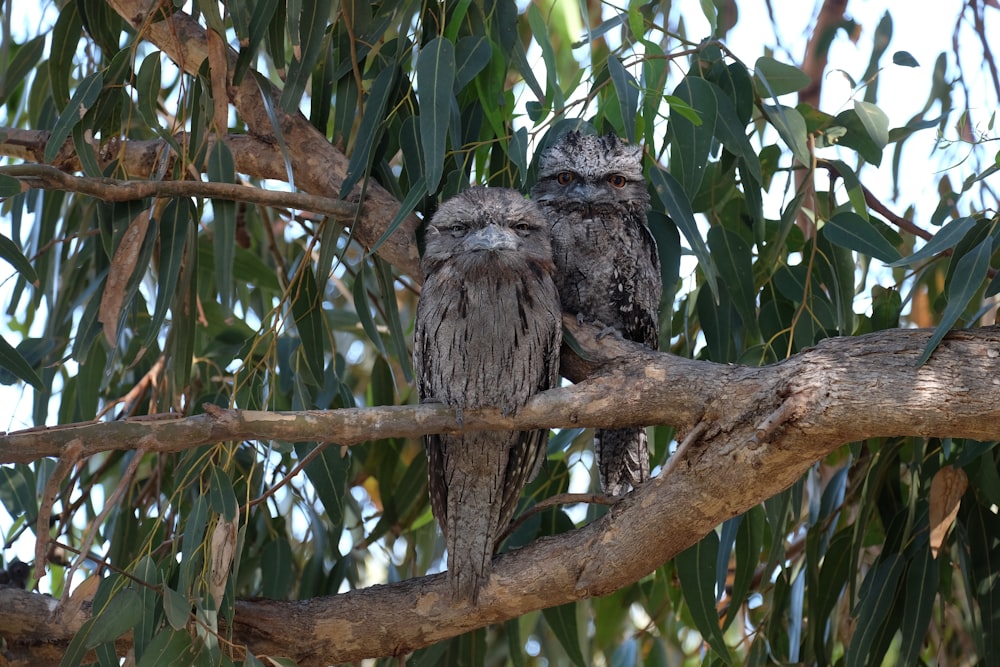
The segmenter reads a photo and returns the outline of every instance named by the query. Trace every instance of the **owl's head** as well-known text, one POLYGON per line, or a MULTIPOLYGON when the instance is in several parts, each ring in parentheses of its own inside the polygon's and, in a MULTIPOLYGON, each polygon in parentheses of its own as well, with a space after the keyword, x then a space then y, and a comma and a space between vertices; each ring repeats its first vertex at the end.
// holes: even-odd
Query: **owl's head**
POLYGON ((607 206, 646 207, 649 197, 642 171, 642 149, 640 145, 627 143, 613 135, 595 136, 573 131, 566 134, 539 156, 538 179, 531 196, 544 205, 563 206, 607 206))
POLYGON ((552 272, 552 257, 549 227, 537 206, 518 192, 512 189, 475 186, 445 201, 437 210, 427 227, 425 235, 425 251, 422 261, 425 275, 429 275, 446 263, 452 263, 459 270, 465 273, 481 270, 513 269, 552 272))

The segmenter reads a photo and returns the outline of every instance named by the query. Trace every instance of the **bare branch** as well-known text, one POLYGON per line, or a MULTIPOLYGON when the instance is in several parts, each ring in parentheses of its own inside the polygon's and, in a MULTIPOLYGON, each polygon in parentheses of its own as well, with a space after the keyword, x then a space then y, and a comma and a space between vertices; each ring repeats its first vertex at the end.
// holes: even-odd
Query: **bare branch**
POLYGON ((293 208, 321 213, 347 220, 357 214, 357 205, 340 200, 302 193, 273 191, 228 183, 193 181, 168 181, 126 180, 72 176, 52 166, 37 164, 0 166, 0 173, 21 180, 23 189, 38 188, 64 190, 93 196, 105 201, 127 201, 151 197, 185 196, 217 198, 268 206, 293 208))
MULTIPOLYGON (((781 363, 759 368, 695 362, 632 348, 633 357, 612 361, 596 342, 597 329, 568 326, 599 371, 596 376, 573 387, 544 392, 512 419, 490 411, 463 412, 463 428, 532 428, 548 425, 617 426, 640 423, 673 423, 700 431, 677 466, 625 497, 595 523, 500 556, 477 608, 451 601, 443 574, 327 597, 295 602, 251 600, 237 602, 233 639, 259 653, 288 655, 304 666, 348 662, 371 656, 400 655, 443 639, 545 607, 612 592, 648 574, 723 521, 747 510, 795 482, 812 464, 843 443, 876 436, 907 435, 994 438, 1000 413, 994 390, 1000 373, 1000 327, 954 332, 947 337, 924 366, 915 365, 930 334, 928 330, 890 330, 858 337, 830 339, 781 363), (747 445, 756 434, 760 442, 753 449, 747 445), (684 384, 684 393, 669 391, 684 384)), ((458 423, 445 407, 418 406, 285 414, 222 412, 217 420, 201 416, 170 422, 123 422, 10 434, 0 439, 0 461, 23 460, 22 447, 37 454, 43 439, 79 437, 88 452, 99 450, 98 438, 115 439, 115 447, 141 442, 150 451, 177 450, 217 439, 290 436, 297 430, 306 438, 346 441, 457 430, 458 423)), ((86 616, 54 623, 38 611, 50 603, 14 588, 0 590, 0 607, 19 611, 0 616, 0 632, 14 651, 40 640, 65 645, 86 616), (37 623, 23 624, 23 613, 36 613, 37 623)), ((606 339, 612 349, 629 349, 628 342, 606 339)))

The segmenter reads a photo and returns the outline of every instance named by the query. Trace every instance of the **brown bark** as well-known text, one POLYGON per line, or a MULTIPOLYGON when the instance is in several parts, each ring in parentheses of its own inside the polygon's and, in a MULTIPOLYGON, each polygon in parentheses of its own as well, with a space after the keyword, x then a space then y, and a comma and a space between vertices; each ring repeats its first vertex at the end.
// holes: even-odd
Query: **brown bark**
MULTIPOLYGON (((830 339, 781 363, 765 367, 729 366, 676 358, 607 337, 597 342, 594 329, 580 328, 568 317, 565 324, 586 352, 589 362, 564 353, 564 372, 573 377, 592 376, 576 385, 542 393, 511 419, 488 410, 464 413, 464 429, 589 425, 594 426, 669 423, 688 431, 697 424, 700 434, 665 474, 653 479, 592 524, 500 556, 476 608, 452 601, 442 574, 302 602, 238 601, 233 629, 236 644, 247 643, 255 653, 291 656, 304 666, 346 662, 372 656, 399 655, 461 633, 545 607, 609 593, 648 574, 718 525, 793 484, 811 465, 842 444, 871 437, 901 435, 995 439, 1000 412, 995 396, 1000 370, 1000 327, 960 331, 948 335, 925 366, 915 366, 930 333, 926 330, 893 330, 857 337, 830 339)), ((277 415, 230 412, 182 420, 114 423, 14 433, 0 438, 0 463, 58 454, 61 444, 76 439, 87 452, 132 447, 140 442, 150 451, 174 451, 221 439, 286 437, 295 429, 304 440, 332 433, 339 442, 457 430, 456 418, 440 407, 416 406, 277 415)), ((0 631, 15 654, 30 654, 35 641, 65 645, 87 615, 53 620, 43 597, 11 589, 1 589, 0 609, 12 604, 33 617, 0 615, 0 631)))

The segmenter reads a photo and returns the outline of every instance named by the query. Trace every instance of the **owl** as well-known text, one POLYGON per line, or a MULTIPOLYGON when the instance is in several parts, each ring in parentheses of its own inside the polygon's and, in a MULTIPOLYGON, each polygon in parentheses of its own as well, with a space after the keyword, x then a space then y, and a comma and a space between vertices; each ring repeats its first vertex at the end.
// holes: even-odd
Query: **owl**
MULTIPOLYGON (((512 415, 536 393, 557 386, 561 335, 561 309, 554 281, 549 227, 535 205, 513 189, 473 187, 441 204, 426 229, 422 268, 425 278, 415 317, 414 362, 420 402, 440 402, 458 410, 491 407, 512 415)), ((548 430, 511 432, 472 432, 460 435, 433 435, 425 437, 431 506, 447 540, 449 577, 454 598, 475 600, 489 576, 493 556, 518 504, 518 497, 545 457, 548 430)))
MULTIPOLYGON (((576 315, 581 322, 589 321, 653 349, 658 348, 658 310, 662 288, 656 243, 647 225, 648 193, 642 170, 642 149, 610 135, 600 137, 570 131, 539 156, 538 179, 530 194, 550 223, 558 292, 565 311, 576 315)), ((620 496, 649 477, 649 458, 645 428, 596 430, 594 443, 602 489, 610 495, 620 496)))

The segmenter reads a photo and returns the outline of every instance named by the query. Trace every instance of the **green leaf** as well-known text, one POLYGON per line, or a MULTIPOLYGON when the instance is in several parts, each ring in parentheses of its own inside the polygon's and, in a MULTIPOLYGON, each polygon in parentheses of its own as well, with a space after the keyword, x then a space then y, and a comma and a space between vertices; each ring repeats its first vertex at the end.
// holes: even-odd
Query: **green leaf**
POLYGON ((373 150, 384 130, 383 125, 385 112, 395 79, 395 67, 389 65, 379 72, 372 84, 358 131, 354 150, 349 163, 347 173, 339 194, 339 198, 344 198, 367 171, 373 150))
POLYGON ((428 191, 433 193, 437 190, 443 171, 452 100, 454 96, 455 75, 456 69, 454 46, 448 39, 438 37, 432 40, 420 50, 416 63, 417 85, 417 96, 420 107, 420 124, 424 163, 424 176, 428 191))
POLYGON ((57 109, 62 111, 70 99, 69 85, 73 75, 73 60, 78 50, 81 32, 83 28, 77 2, 64 4, 53 29, 52 38, 52 44, 49 56, 49 63, 50 83, 53 100, 57 109))
POLYGON ((727 665, 732 662, 719 625, 719 619, 715 605, 717 597, 716 590, 716 564, 719 547, 719 539, 714 530, 696 544, 676 556, 675 563, 682 593, 696 627, 704 639, 727 665))
POLYGON ((398 228, 402 223, 415 209, 418 204, 428 195, 427 186, 424 178, 421 176, 412 184, 400 205, 399 209, 386 229, 376 242, 372 246, 368 252, 369 255, 374 255, 382 245, 398 228))
POLYGON ((103 88, 103 77, 101 72, 96 72, 89 75, 79 84, 70 101, 57 120, 45 147, 44 154, 44 160, 49 163, 54 160, 65 141, 70 135, 74 127, 79 123, 83 116, 95 103, 103 88))
POLYGON ((736 107, 720 87, 712 85, 715 91, 715 99, 717 107, 717 121, 714 130, 716 136, 731 153, 740 157, 748 172, 758 184, 764 181, 759 157, 747 137, 744 124, 738 119, 736 107))
POLYGON ((804 118, 797 110, 782 106, 762 105, 763 110, 768 119, 779 133, 779 135, 792 152, 795 158, 803 165, 809 165, 811 161, 811 155, 808 147, 807 136, 807 128, 804 118))
POLYGON ((126 588, 119 591, 113 598, 107 606, 94 616, 95 623, 91 628, 86 644, 87 648, 92 648, 106 642, 112 641, 134 627, 140 616, 142 609, 142 599, 136 590, 126 588))
POLYGON ((939 586, 939 568, 936 560, 932 556, 927 542, 914 546, 917 553, 909 557, 904 587, 905 600, 901 630, 901 639, 900 654, 897 665, 915 665, 919 663, 920 655, 926 636, 939 586))
POLYGON ((352 290, 354 301, 355 309, 363 329, 370 340, 374 343, 380 354, 386 355, 383 341, 378 331, 372 314, 367 291, 367 275, 368 271, 366 262, 362 262, 359 266, 352 290))
POLYGON ((898 260, 889 264, 890 267, 911 266, 928 259, 956 245, 970 231, 976 227, 976 219, 968 216, 951 220, 946 224, 916 252, 909 256, 898 260))
POLYGON ((267 598, 279 600, 286 600, 290 598, 294 588, 294 574, 293 555, 288 540, 283 537, 279 537, 266 543, 262 549, 261 558, 261 565, 262 571, 268 573, 261 583, 261 594, 267 598))
POLYGON ((159 236, 159 259, 158 263, 159 275, 154 311, 146 338, 146 346, 150 345, 161 333, 161 326, 165 319, 168 308, 176 292, 177 282, 184 258, 187 235, 195 217, 194 206, 189 198, 172 198, 164 208, 162 216, 158 222, 159 236))
POLYGON ((297 15, 298 25, 298 44, 300 44, 300 56, 293 59, 288 71, 279 104, 286 113, 297 111, 308 81, 320 57, 325 31, 331 16, 332 0, 301 0, 301 14, 297 15))
POLYGON ((758 506, 744 514, 738 528, 734 550, 735 556, 735 568, 728 611, 723 629, 727 629, 735 619, 741 616, 743 605, 760 562, 760 556, 765 533, 765 517, 762 509, 758 506))
POLYGON ((670 109, 670 135, 672 148, 670 158, 670 171, 682 185, 689 198, 693 199, 697 193, 704 177, 714 137, 717 115, 717 103, 712 84, 698 77, 688 76, 683 79, 673 92, 673 96, 697 111, 701 120, 701 124, 694 124, 683 114, 678 111, 681 107, 671 104, 670 109))
POLYGON ((45 386, 41 378, 20 352, 9 344, 4 338, 0 336, 0 370, 5 371, 0 377, 0 384, 11 384, 18 379, 27 382, 39 391, 43 391, 45 386), (10 373, 14 378, 13 380, 5 373, 10 373))
POLYGON ((869 216, 867 204, 863 188, 855 172, 847 164, 840 160, 830 160, 830 162, 836 169, 839 175, 843 180, 850 201, 856 213, 867 221, 869 220, 869 216))
POLYGON ((544 609, 543 613, 545 620, 573 663, 578 667, 587 667, 587 662, 584 657, 583 648, 577 618, 578 603, 572 602, 561 605, 544 609))
POLYGON ((0 104, 6 102, 12 92, 28 78, 29 74, 37 68, 38 64, 44 53, 46 35, 42 34, 17 47, 13 57, 7 65, 3 77, 0 81, 0 104))
POLYGON ((185 630, 176 630, 166 629, 157 634, 147 647, 142 659, 137 662, 137 667, 173 667, 190 666, 198 664, 199 651, 195 648, 192 634, 185 630))
POLYGON ((752 264, 753 258, 751 249, 747 242, 737 234, 724 227, 714 226, 708 231, 708 243, 714 263, 724 284, 725 284, 733 305, 747 330, 756 334, 757 327, 756 294, 752 264))
POLYGON ((892 57, 892 61, 894 64, 906 67, 920 67, 918 62, 908 51, 895 51, 892 57))
MULTIPOLYGON (((27 258, 22 254, 17 244, 5 235, 0 234, 0 258, 6 261, 30 283, 36 283, 38 279, 37 275, 27 258)), ((0 175, 0 189, 2 189, 5 181, 9 180, 13 181, 19 187, 19 181, 0 175)), ((0 191, 0 197, 7 196, 0 191)))
POLYGON ((26 464, 16 464, 12 466, 0 465, 0 499, 5 510, 15 519, 24 516, 28 523, 33 523, 37 517, 38 500, 35 491, 36 480, 33 471, 26 464))
POLYGON ((292 312, 301 343, 301 350, 308 369, 308 377, 302 378, 309 384, 317 386, 323 375, 324 364, 324 343, 323 338, 324 326, 322 306, 322 295, 319 291, 316 278, 310 266, 301 266, 296 273, 290 288, 292 312))
POLYGON ((638 112, 639 96, 639 89, 638 84, 632 75, 626 70, 617 57, 612 54, 608 56, 607 61, 608 72, 617 95, 627 138, 630 142, 636 142, 636 120, 638 112))
POLYGON ((810 77, 798 67, 786 64, 769 57, 759 57, 755 63, 754 72, 754 82, 757 93, 762 97, 775 97, 796 92, 808 86, 811 82, 810 77))
POLYGON ((390 332, 390 338, 392 342, 405 379, 409 383, 413 378, 411 355, 407 346, 407 337, 404 333, 398 309, 395 281, 391 265, 381 257, 377 256, 374 259, 375 270, 379 285, 381 301, 383 305, 384 316, 390 332))
POLYGON ((248 68, 253 61, 258 52, 260 43, 266 35, 268 27, 275 14, 279 0, 257 0, 253 8, 248 29, 248 40, 244 45, 241 41, 240 53, 233 74, 233 85, 238 86, 241 82, 248 68))
POLYGON ((228 521, 234 520, 237 516, 238 504, 231 480, 224 470, 217 465, 211 464, 210 471, 209 506, 215 512, 219 514, 228 521))
POLYGON ((987 237, 971 250, 960 257, 951 259, 956 265, 946 289, 948 301, 940 320, 917 363, 918 366, 925 363, 943 338, 957 321, 983 283, 989 268, 989 261, 992 254, 992 239, 987 237))
MULTIPOLYGON (((315 445, 323 447, 323 451, 306 465, 304 471, 315 488, 317 495, 326 511, 327 516, 334 529, 331 534, 338 534, 344 521, 345 499, 347 492, 347 480, 352 459, 348 456, 342 456, 338 446, 315 445)), ((315 449, 303 442, 295 446, 296 453, 301 461, 315 449)))
POLYGON ((161 65, 160 61, 161 53, 157 51, 153 51, 144 58, 136 77, 135 88, 137 96, 137 107, 144 122, 153 128, 159 128, 159 121, 157 113, 158 98, 161 91, 161 65))
POLYGON ((466 87, 489 63, 492 57, 492 49, 488 39, 482 35, 460 37, 455 46, 455 53, 456 67, 454 79, 454 93, 456 94, 466 87))
POLYGON ((19 180, 15 178, 6 175, 0 174, 0 199, 3 199, 15 196, 21 192, 21 184, 19 180))
MULTIPOLYGON (((235 201, 215 198, 211 201, 214 213, 213 228, 213 242, 216 285, 219 296, 219 301, 224 313, 228 315, 231 311, 234 291, 233 267, 236 243, 237 205, 235 201)), ((207 172, 210 181, 220 183, 235 183, 235 164, 233 155, 224 141, 216 141, 208 157, 207 172)))
POLYGON ((889 121, 888 117, 880 108, 873 104, 859 100, 855 100, 854 109, 858 116, 868 135, 880 150, 887 145, 889 139, 889 121))
POLYGON ((712 261, 708 247, 702 238, 692 211, 690 202, 682 187, 669 173, 658 167, 653 167, 647 174, 664 209, 685 236, 691 246, 713 294, 718 299, 717 271, 712 261))
POLYGON ((140 610, 133 635, 133 640, 136 659, 141 659, 146 647, 151 640, 158 626, 159 620, 158 614, 160 595, 155 587, 161 580, 154 562, 150 556, 146 555, 139 560, 132 574, 140 581, 149 585, 147 586, 139 586, 137 590, 140 598, 140 610))
POLYGON ((872 568, 868 573, 861 587, 858 605, 854 613, 856 620, 856 629, 846 652, 846 667, 864 667, 868 665, 881 664, 882 655, 872 655, 872 649, 879 643, 883 632, 895 632, 895 624, 890 616, 897 593, 898 584, 905 567, 905 559, 899 554, 891 554, 872 568))
POLYGON ((513 164, 518 168, 519 182, 519 187, 523 188, 527 181, 529 168, 527 155, 528 145, 528 133, 527 128, 522 127, 515 130, 512 134, 507 147, 508 156, 513 164))
POLYGON ((822 232, 829 241, 843 247, 878 259, 887 263, 894 262, 900 258, 900 254, 871 223, 855 213, 845 211, 835 215, 823 225, 822 232))

